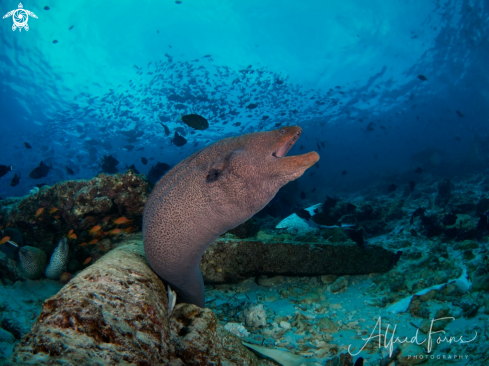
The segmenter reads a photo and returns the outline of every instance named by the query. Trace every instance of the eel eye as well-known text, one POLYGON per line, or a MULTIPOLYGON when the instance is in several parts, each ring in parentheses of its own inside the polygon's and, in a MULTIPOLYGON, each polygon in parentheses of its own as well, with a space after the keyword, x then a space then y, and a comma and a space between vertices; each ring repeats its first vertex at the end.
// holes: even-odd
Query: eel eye
POLYGON ((285 134, 286 130, 285 132, 285 129, 281 128, 283 129, 279 129, 281 130, 279 131, 281 134, 285 134))

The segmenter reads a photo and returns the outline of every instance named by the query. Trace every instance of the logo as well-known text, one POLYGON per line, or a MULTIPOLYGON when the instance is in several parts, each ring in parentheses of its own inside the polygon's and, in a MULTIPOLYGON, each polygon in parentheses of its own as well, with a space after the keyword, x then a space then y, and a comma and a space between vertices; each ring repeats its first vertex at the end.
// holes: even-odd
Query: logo
POLYGON ((29 29, 29 27, 27 23, 28 21, 29 15, 37 19, 38 18, 33 12, 23 9, 23 5, 19 2, 18 8, 9 12, 5 15, 3 17, 4 19, 8 17, 12 16, 13 20, 12 30, 15 31, 18 27, 19 33, 23 27, 27 32, 29 29))

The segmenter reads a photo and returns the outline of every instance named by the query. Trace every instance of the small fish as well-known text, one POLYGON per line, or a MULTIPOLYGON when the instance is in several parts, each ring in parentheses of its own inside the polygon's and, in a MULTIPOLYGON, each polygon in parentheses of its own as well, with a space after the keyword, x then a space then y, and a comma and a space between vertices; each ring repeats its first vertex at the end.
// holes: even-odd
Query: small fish
MULTIPOLYGON (((48 11, 46 10, 50 10, 51 9, 47 6, 45 6, 44 9, 44 10, 48 11)), ((19 27, 19 29, 20 29, 20 28, 19 27)))
POLYGON ((0 241, 0 245, 5 243, 9 241, 10 239, 10 237, 8 236, 3 237, 0 241))
POLYGON ((416 168, 415 173, 420 174, 423 172, 423 171, 421 167, 417 167, 419 168, 416 168))
POLYGON ((55 207, 54 207, 48 212, 51 214, 55 213, 55 212, 59 210, 55 207))
POLYGON ((13 170, 13 165, 5 166, 0 164, 0 177, 2 177, 8 173, 8 172, 13 170))
POLYGON ((20 181, 20 179, 21 177, 16 174, 15 175, 12 179, 10 185, 11 186, 13 187, 18 185, 20 181))
POLYGON ((304 209, 300 209, 296 211, 295 210, 295 214, 299 217, 303 219, 308 220, 312 217, 309 211, 308 211, 304 209))
POLYGON ((456 111, 457 115, 460 117, 464 117, 464 114, 457 110, 456 111))
POLYGON ((173 144, 177 146, 178 147, 184 146, 187 142, 187 141, 183 136, 179 135, 177 131, 175 131, 174 136, 174 137, 171 141, 170 145, 173 144))
POLYGON ((180 118, 181 122, 182 121, 190 127, 196 130, 204 130, 208 128, 209 126, 207 119, 197 114, 190 114, 188 115, 182 115, 180 118))
POLYGON ((52 42, 53 44, 57 44, 59 42, 57 40, 53 40, 52 42))
POLYGON ((29 177, 32 179, 40 179, 46 177, 52 167, 47 166, 43 161, 41 161, 38 167, 34 168, 29 174, 29 177))
POLYGON ((141 161, 143 165, 147 165, 148 161, 145 157, 141 157, 141 161))
POLYGON ((171 135, 170 134, 170 131, 168 127, 164 124, 160 122, 160 123, 164 129, 166 137, 167 136, 171 135))
POLYGON ((121 231, 120 229, 114 229, 110 231, 109 234, 112 235, 116 235, 122 232, 121 231))
POLYGON ((65 168, 68 174, 70 175, 74 175, 75 173, 72 169, 67 166, 65 166, 65 168))
POLYGON ((122 230, 126 233, 130 233, 136 230, 138 228, 136 227, 129 227, 122 230))
POLYGON ((24 144, 27 149, 31 149, 32 147, 28 142, 24 142, 24 144))
POLYGON ((258 104, 250 103, 246 108, 251 110, 257 108, 258 106, 258 104))
POLYGON ((56 219, 60 219, 60 216, 58 215, 53 217, 56 219))
POLYGON ((321 147, 317 141, 317 145, 318 151, 321 151, 321 147))
POLYGON ((300 197, 302 200, 306 199, 306 196, 304 192, 302 191, 301 190, 300 197))
POLYGON ((74 26, 75 25, 70 26, 69 30, 71 30, 75 27, 74 26))
POLYGON ((86 246, 87 244, 88 243, 84 242, 80 244, 78 245, 80 246, 86 246))
POLYGON ((425 76, 420 74, 419 76, 418 74, 418 78, 423 81, 427 81, 428 80, 425 76))
POLYGON ((115 220, 114 221, 115 224, 125 224, 131 222, 132 222, 132 220, 128 220, 128 219, 124 217, 121 217, 115 220))
POLYGON ((35 216, 37 217, 41 215, 44 211, 44 208, 39 208, 36 212, 35 216))
POLYGON ((85 265, 89 263, 92 259, 93 258, 89 257, 83 262, 83 265, 85 265))
POLYGON ((92 245, 93 245, 97 243, 98 241, 99 243, 99 239, 94 239, 87 244, 92 245))
POLYGON ((343 170, 341 174, 343 175, 346 175, 347 173, 347 171, 345 170, 344 171, 343 170))
POLYGON ((98 232, 101 228, 101 226, 99 225, 97 225, 93 227, 89 232, 90 236, 91 235, 98 232))

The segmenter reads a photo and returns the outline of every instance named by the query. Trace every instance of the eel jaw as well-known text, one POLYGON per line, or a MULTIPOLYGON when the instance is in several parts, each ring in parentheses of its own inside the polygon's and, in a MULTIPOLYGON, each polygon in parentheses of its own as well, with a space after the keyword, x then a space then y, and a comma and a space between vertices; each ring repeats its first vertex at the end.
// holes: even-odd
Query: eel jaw
POLYGON ((281 146, 275 151, 272 155, 277 158, 281 158, 284 157, 300 136, 302 131, 300 129, 281 146))

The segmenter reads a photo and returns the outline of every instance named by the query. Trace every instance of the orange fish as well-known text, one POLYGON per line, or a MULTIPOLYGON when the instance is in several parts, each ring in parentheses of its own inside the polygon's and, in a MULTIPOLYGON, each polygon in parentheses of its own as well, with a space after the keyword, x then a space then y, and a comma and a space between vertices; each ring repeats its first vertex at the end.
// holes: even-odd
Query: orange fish
POLYGON ((85 265, 89 263, 90 262, 92 258, 90 257, 88 257, 83 263, 83 265, 85 265))
POLYGON ((36 212, 35 216, 37 217, 43 213, 44 209, 45 208, 39 208, 36 212))
POLYGON ((102 220, 105 224, 106 223, 110 220, 111 217, 109 216, 104 217, 102 220))
POLYGON ((55 219, 60 219, 60 216, 56 215, 58 216, 54 216, 55 219))
POLYGON ((77 235, 75 234, 71 234, 69 238, 72 239, 77 239, 77 235))
POLYGON ((114 221, 115 224, 124 224, 132 222, 132 220, 128 220, 128 219, 124 217, 121 217, 115 220, 114 221))
POLYGON ((48 212, 51 214, 52 214, 57 211, 59 210, 55 207, 54 207, 48 212))
POLYGON ((136 230, 137 227, 129 227, 122 230, 126 233, 130 233, 136 230))
POLYGON ((100 240, 96 239, 94 239, 88 243, 88 244, 92 245, 95 244, 100 240))
POLYGON ((84 246, 88 243, 84 242, 80 244, 78 245, 80 246, 84 246))
POLYGON ((97 232, 101 229, 101 226, 99 225, 97 225, 93 227, 89 232, 89 234, 93 234, 97 232))
POLYGON ((4 243, 5 243, 10 240, 10 237, 8 236, 6 236, 0 240, 0 245, 4 243))
POLYGON ((114 229, 109 232, 111 235, 115 235, 121 233, 121 230, 119 229, 114 229))

